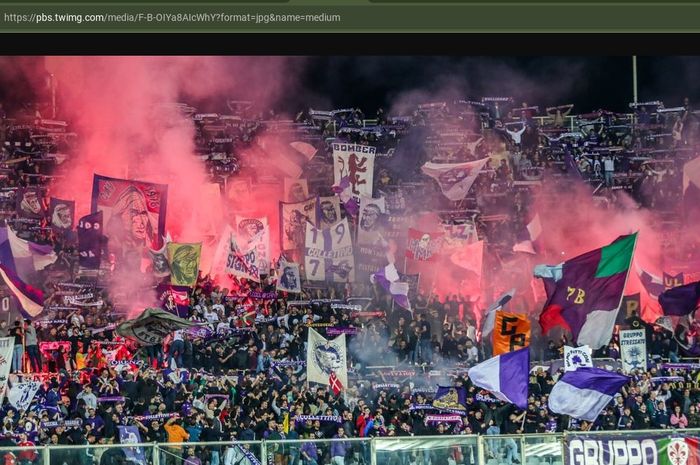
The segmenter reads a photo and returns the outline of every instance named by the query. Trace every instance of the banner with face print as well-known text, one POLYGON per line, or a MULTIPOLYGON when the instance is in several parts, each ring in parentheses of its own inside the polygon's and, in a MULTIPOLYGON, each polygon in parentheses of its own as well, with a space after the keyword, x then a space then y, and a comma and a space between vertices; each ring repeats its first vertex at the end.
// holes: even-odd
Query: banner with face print
POLYGON ((413 229, 409 229, 405 258, 417 261, 431 261, 436 259, 440 253, 442 246, 443 233, 426 233, 413 229))
POLYGON ((39 219, 45 216, 45 212, 40 188, 35 187, 29 187, 25 188, 18 188, 16 194, 16 212, 20 218, 39 219))
POLYGON ((284 182, 284 201, 290 203, 295 203, 302 202, 309 197, 308 183, 306 179, 298 179, 285 177, 284 182))
POLYGON ((119 256, 148 247, 153 250, 159 250, 162 246, 165 227, 168 186, 159 184, 94 175, 91 208, 91 212, 103 211, 104 217, 104 233, 109 239, 109 248, 119 256))
POLYGON ((384 222, 386 209, 384 198, 376 199, 362 196, 360 202, 360 206, 359 225, 357 233, 357 240, 358 244, 380 246, 387 242, 383 235, 385 227, 384 222))
POLYGON ((167 244, 167 251, 171 272, 171 284, 177 286, 186 286, 191 287, 195 285, 197 281, 201 251, 201 243, 178 243, 172 242, 167 244))
POLYGON ((315 225, 317 220, 316 216, 317 210, 316 206, 317 198, 310 198, 302 202, 290 203, 280 202, 280 229, 281 247, 283 251, 299 250, 304 247, 306 222, 315 225))
POLYGON ((327 385, 333 372, 344 386, 348 386, 347 375, 347 356, 346 339, 345 334, 340 335, 332 340, 328 340, 315 331, 313 328, 309 328, 308 333, 306 366, 307 368, 307 381, 327 385))
POLYGON ((301 291, 300 268, 298 264, 290 262, 282 258, 278 261, 278 278, 276 287, 277 291, 283 291, 291 293, 300 293, 301 291))
POLYGON ((334 166, 334 181, 335 185, 339 185, 342 179, 347 177, 350 183, 352 195, 359 201, 360 196, 372 197, 373 193, 374 171, 374 161, 376 153, 376 148, 371 146, 360 145, 344 143, 332 143, 334 166))
POLYGON ((318 226, 323 229, 329 228, 341 220, 340 200, 337 196, 330 197, 318 197, 318 211, 317 216, 318 222, 318 226))
POLYGON ((75 202, 71 200, 65 200, 52 197, 50 200, 49 212, 50 224, 54 231, 61 232, 73 229, 75 207, 75 202))
POLYGON ((267 218, 248 218, 236 216, 237 242, 239 246, 242 250, 248 250, 254 247, 256 252, 257 267, 261 275, 269 273, 270 267, 270 231, 267 218))
POLYGON ((347 219, 344 219, 328 229, 319 229, 310 224, 306 224, 305 257, 306 280, 313 281, 353 282, 355 273, 352 241, 350 237, 350 231, 347 219))

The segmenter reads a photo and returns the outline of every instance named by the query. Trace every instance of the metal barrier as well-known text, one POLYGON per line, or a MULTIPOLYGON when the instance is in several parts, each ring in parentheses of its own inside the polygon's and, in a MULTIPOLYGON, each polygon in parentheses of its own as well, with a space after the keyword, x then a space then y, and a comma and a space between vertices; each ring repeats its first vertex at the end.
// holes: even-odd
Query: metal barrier
POLYGON ((14 463, 21 465, 185 465, 188 457, 197 457, 203 465, 515 465, 563 465, 567 462, 565 444, 567 437, 608 440, 640 440, 651 437, 666 438, 700 437, 700 429, 670 430, 573 432, 561 434, 489 435, 461 435, 353 438, 312 440, 252 441, 180 443, 154 443, 68 446, 60 445, 35 446, 30 448, 8 447, 0 448, 0 464, 14 463))

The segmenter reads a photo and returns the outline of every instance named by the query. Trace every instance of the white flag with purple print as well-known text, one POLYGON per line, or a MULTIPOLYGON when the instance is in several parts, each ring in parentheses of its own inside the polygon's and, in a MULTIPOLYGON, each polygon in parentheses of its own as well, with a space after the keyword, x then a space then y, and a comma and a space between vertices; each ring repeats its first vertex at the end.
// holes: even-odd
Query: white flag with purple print
POLYGON ((588 421, 594 421, 600 413, 612 400, 614 395, 629 381, 629 377, 593 367, 581 367, 574 371, 565 372, 558 382, 553 386, 548 402, 549 408, 554 413, 561 414, 588 421))
POLYGON ((592 351, 590 347, 586 345, 577 347, 564 346, 564 367, 565 371, 574 371, 581 367, 592 367, 592 351))
POLYGON ((443 193, 449 200, 456 201, 463 200, 471 188, 477 177, 490 158, 487 157, 483 159, 464 163, 442 164, 429 162, 422 166, 421 170, 425 174, 431 177, 437 181, 443 193))
POLYGON ((474 385, 489 391, 500 400, 511 403, 522 409, 527 409, 529 370, 530 356, 529 347, 493 357, 469 369, 468 376, 474 385))

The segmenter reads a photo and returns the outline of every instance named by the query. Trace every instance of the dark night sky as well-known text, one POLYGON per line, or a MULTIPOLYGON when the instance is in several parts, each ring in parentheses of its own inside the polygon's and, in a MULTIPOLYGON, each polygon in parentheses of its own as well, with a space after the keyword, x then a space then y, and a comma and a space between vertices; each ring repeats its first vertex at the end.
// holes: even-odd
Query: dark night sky
MULTIPOLYGON (((302 77, 308 88, 298 98, 314 101, 315 96, 326 96, 334 108, 356 105, 362 101, 365 109, 372 112, 378 105, 389 106, 403 95, 419 90, 425 101, 433 97, 437 100, 447 91, 446 95, 477 98, 484 95, 513 96, 516 100, 541 105, 575 103, 577 111, 584 112, 603 108, 615 111, 625 111, 632 100, 632 57, 390 57, 316 57, 308 60, 302 77)), ((700 100, 700 57, 638 57, 639 101, 662 99, 667 107, 679 105, 684 96, 690 96, 692 101, 700 100)))
MULTIPOLYGON (((614 111, 625 111, 632 100, 632 57, 517 57, 497 56, 469 57, 441 56, 318 56, 314 57, 286 57, 294 86, 285 93, 279 107, 289 112, 308 107, 327 109, 360 106, 370 117, 379 106, 387 107, 394 114, 403 113, 401 104, 489 96, 513 96, 518 101, 543 106, 570 103, 576 104, 576 112, 585 112, 603 108, 614 111)), ((639 97, 641 101, 661 99, 668 106, 679 106, 684 96, 689 96, 694 103, 700 101, 700 57, 639 57, 638 61, 639 97)), ((26 76, 17 71, 17 59, 25 65, 39 59, 30 58, 5 58, 0 60, 0 101, 11 107, 11 100, 31 95, 30 87, 22 81, 26 76)), ((41 82, 39 76, 34 76, 35 81, 41 82)))

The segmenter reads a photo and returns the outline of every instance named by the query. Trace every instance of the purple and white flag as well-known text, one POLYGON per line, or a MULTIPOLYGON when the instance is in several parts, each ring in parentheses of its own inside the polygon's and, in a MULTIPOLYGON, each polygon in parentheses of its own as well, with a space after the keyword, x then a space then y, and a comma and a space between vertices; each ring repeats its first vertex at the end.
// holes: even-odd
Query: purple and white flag
POLYGON ((629 377, 597 368, 587 367, 581 367, 574 371, 565 372, 563 376, 553 387, 548 402, 549 407, 552 412, 571 416, 575 418, 593 422, 602 410, 612 401, 614 395, 629 381, 629 377))
POLYGON ((529 347, 493 357, 469 369, 468 375, 474 385, 490 391, 500 400, 514 404, 522 409, 527 409, 530 352, 529 347))
POLYGON ((25 283, 14 273, 6 266, 0 264, 0 279, 6 284, 10 291, 16 298, 19 303, 21 311, 27 316, 33 318, 39 315, 43 310, 43 295, 42 291, 25 283))
POLYGON ((490 158, 487 157, 483 159, 471 162, 451 164, 441 164, 430 162, 426 163, 421 169, 423 173, 431 177, 437 181, 444 195, 450 200, 455 201, 459 201, 464 199, 479 174, 490 158))
POLYGON ((390 293, 394 302, 398 305, 408 310, 411 310, 411 306, 408 297, 409 287, 408 283, 399 282, 399 275, 394 264, 390 262, 388 265, 378 271, 370 277, 371 283, 378 283, 386 292, 390 293))

